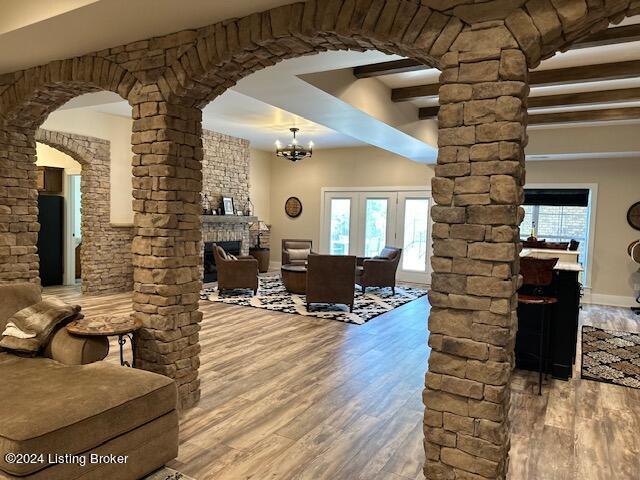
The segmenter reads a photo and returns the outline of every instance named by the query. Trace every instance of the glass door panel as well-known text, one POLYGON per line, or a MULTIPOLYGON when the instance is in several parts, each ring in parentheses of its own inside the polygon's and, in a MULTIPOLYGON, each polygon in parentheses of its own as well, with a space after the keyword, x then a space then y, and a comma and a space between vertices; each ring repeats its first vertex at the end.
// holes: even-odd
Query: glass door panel
POLYGON ((428 234, 428 200, 425 198, 408 198, 405 200, 404 225, 404 237, 403 248, 402 269, 407 271, 426 272, 426 265, 428 234))
POLYGON ((345 255, 349 254, 350 238, 351 204, 351 199, 347 198, 332 198, 330 202, 330 220, 329 243, 329 253, 333 255, 345 255))
POLYGON ((387 243, 387 232, 388 200, 385 198, 367 198, 365 204, 365 218, 364 257, 372 257, 378 255, 387 243))
POLYGON ((402 257, 397 277, 398 279, 409 282, 424 283, 429 283, 430 227, 430 219, 429 215, 430 199, 427 192, 400 192, 398 199, 398 212, 399 218, 397 236, 397 244, 403 248, 402 257))

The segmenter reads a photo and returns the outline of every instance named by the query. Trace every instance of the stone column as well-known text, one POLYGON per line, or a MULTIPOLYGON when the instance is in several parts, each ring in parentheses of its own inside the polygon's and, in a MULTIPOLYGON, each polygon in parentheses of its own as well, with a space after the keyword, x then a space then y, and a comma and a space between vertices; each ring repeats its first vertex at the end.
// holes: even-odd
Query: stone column
POLYGON ((525 57, 505 27, 488 21, 485 27, 466 28, 442 60, 439 123, 439 156, 432 185, 435 204, 432 210, 434 244, 432 286, 429 297, 432 306, 429 321, 431 355, 424 394, 426 463, 425 474, 427 479, 506 479, 508 449, 510 379, 514 361, 518 276, 519 224, 524 214, 520 206, 523 198, 527 76, 525 57))
POLYGON ((39 263, 36 246, 39 228, 37 221, 37 200, 35 154, 36 156, 35 131, 28 128, 0 128, 0 283, 15 282, 28 282, 39 283, 39 263))
POLYGON ((198 374, 200 345, 198 339, 202 314, 197 309, 202 282, 200 273, 201 251, 200 193, 202 188, 201 167, 202 154, 201 139, 201 110, 164 102, 158 91, 149 88, 133 96, 133 153, 134 235, 133 244, 134 286, 133 303, 135 314, 143 323, 137 354, 138 367, 160 373, 175 379, 178 385, 180 406, 187 409, 199 401, 200 394, 198 374))

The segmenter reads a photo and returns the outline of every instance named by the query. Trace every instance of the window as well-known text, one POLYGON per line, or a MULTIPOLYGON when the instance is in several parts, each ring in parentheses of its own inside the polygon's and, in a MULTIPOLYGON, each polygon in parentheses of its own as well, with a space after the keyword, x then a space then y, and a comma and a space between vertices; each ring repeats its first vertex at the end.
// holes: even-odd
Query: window
POLYGON ((378 254, 386 244, 387 222, 387 204, 388 202, 386 198, 367 198, 365 210, 365 242, 364 257, 372 257, 378 254))
POLYGON ((330 254, 335 255, 348 255, 349 251, 350 214, 351 204, 351 200, 347 198, 336 198, 331 200, 330 239, 330 254))
POLYGON ((580 242, 579 251, 580 251, 579 260, 585 271, 585 279, 588 266, 589 213, 588 191, 582 190, 567 190, 561 193, 558 189, 546 191, 538 189, 534 190, 525 190, 525 217, 520 226, 521 239, 525 239, 530 236, 534 228, 537 238, 553 242, 567 242, 574 240, 580 242))

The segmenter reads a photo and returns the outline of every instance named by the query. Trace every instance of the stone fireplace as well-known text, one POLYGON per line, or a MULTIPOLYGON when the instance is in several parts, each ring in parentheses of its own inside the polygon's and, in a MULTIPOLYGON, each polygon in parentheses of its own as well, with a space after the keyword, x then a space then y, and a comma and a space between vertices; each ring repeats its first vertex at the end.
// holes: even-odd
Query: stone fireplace
MULTIPOLYGON (((247 211, 249 196, 249 173, 250 143, 246 140, 210 131, 203 130, 203 194, 207 195, 214 209, 220 207, 222 196, 233 197, 235 210, 247 211)), ((252 245, 250 237, 250 225, 258 221, 257 217, 245 215, 202 215, 203 253, 205 282, 214 280, 206 280, 207 275, 211 278, 211 272, 207 273, 207 256, 206 245, 221 242, 239 242, 239 255, 248 255, 249 249, 252 245)))

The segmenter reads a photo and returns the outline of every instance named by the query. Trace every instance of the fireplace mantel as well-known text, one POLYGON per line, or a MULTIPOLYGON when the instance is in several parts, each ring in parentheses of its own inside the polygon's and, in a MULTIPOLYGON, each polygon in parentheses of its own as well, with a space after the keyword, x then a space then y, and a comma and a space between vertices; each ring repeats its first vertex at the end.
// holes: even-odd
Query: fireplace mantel
POLYGON ((247 224, 254 223, 258 221, 258 217, 254 216, 227 215, 226 215, 202 215, 201 218, 203 224, 247 224))

